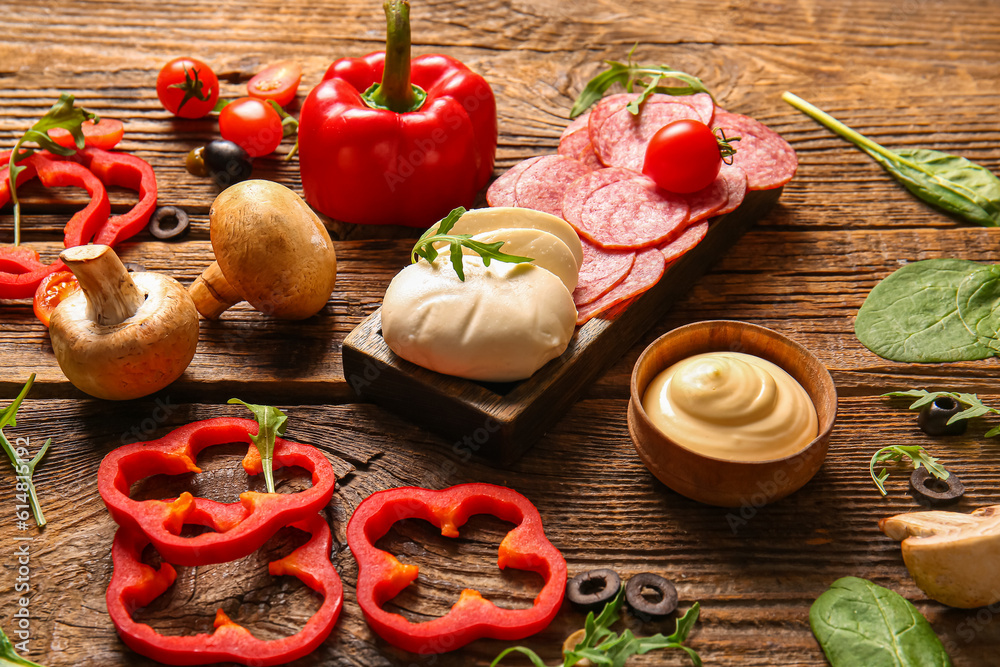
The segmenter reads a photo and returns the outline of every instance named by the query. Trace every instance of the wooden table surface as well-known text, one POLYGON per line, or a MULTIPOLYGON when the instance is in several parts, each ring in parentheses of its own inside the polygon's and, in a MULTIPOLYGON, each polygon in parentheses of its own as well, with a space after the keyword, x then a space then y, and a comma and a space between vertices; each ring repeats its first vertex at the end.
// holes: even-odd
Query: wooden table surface
MULTIPOLYGON (((521 461, 504 469, 464 458, 446 441, 354 396, 341 371, 340 346, 346 334, 377 307, 389 279, 405 262, 410 243, 400 231, 334 225, 340 268, 337 288, 323 313, 302 323, 273 322, 242 306, 202 328, 197 355, 184 377, 153 397, 120 404, 90 399, 71 386, 57 368, 46 333, 26 302, 0 302, 0 399, 10 400, 32 371, 39 380, 9 436, 54 443, 35 480, 50 524, 41 532, 16 528, 13 472, 0 462, 0 625, 15 629, 17 548, 30 545, 30 658, 48 665, 152 665, 120 643, 105 608, 114 525, 97 493, 96 472, 103 455, 125 442, 156 437, 197 418, 244 414, 224 402, 232 396, 279 405, 289 414, 288 438, 320 446, 338 470, 338 489, 326 512, 334 532, 334 560, 345 584, 344 612, 328 641, 295 665, 433 666, 486 665, 508 642, 483 640, 448 655, 416 656, 394 649, 368 630, 354 597, 358 569, 345 543, 345 523, 359 502, 376 490, 403 485, 442 487, 471 480, 509 485, 532 499, 573 574, 595 567, 662 573, 676 581, 683 607, 700 600, 704 613, 689 641, 709 665, 823 665, 825 660, 808 627, 808 606, 837 578, 851 574, 872 579, 912 599, 948 645, 956 665, 995 665, 1000 647, 1000 621, 990 609, 958 611, 927 600, 907 575, 897 544, 878 532, 878 518, 919 508, 906 492, 906 471, 894 471, 883 500, 868 477, 867 460, 880 446, 924 444, 969 488, 959 511, 1000 502, 999 443, 982 439, 987 425, 975 423, 964 437, 931 441, 902 406, 878 397, 885 391, 914 387, 963 389, 1000 405, 997 361, 912 366, 885 361, 866 351, 853 336, 853 316, 875 283, 907 261, 941 257, 996 261, 997 232, 956 222, 916 200, 866 156, 779 100, 785 89, 798 93, 886 146, 923 146, 960 154, 1000 172, 1000 13, 992 2, 840 0, 785 2, 612 0, 413 1, 415 53, 440 52, 459 58, 486 77, 497 94, 500 132, 497 174, 523 158, 554 151, 573 99, 605 59, 622 59, 634 43, 638 61, 667 64, 702 77, 724 107, 754 116, 781 133, 798 152, 801 167, 776 206, 610 369, 521 461), (625 424, 629 373, 643 346, 677 325, 728 317, 768 326, 807 346, 829 367, 839 389, 839 415, 823 469, 803 490, 774 505, 726 510, 691 502, 659 484, 636 458, 625 424)), ((0 10, 0 148, 9 148, 64 90, 98 113, 128 121, 123 148, 148 160, 157 172, 160 204, 180 205, 192 214, 193 231, 182 243, 156 242, 145 232, 122 247, 122 257, 188 283, 212 261, 206 214, 217 190, 183 170, 184 153, 217 135, 214 120, 176 121, 159 106, 153 85, 159 66, 178 54, 199 57, 219 72, 224 96, 239 96, 248 77, 270 62, 291 58, 304 66, 303 94, 316 84, 333 58, 378 51, 384 38, 381 6, 374 0, 159 1, 1 0, 0 10)), ((261 552, 236 564, 183 569, 175 590, 137 615, 164 633, 206 632, 218 606, 266 639, 294 633, 319 603, 297 583, 271 580, 262 565, 297 538, 281 534, 261 552)), ((504 606, 528 607, 541 582, 535 575, 498 572, 494 556, 507 525, 479 516, 457 540, 441 538, 420 521, 399 523, 380 544, 422 567, 419 582, 389 605, 415 619, 441 615, 467 586, 504 606)), ((24 240, 50 260, 60 249, 62 224, 84 200, 73 189, 51 193, 26 186, 24 240)), ((149 491, 166 497, 183 488, 231 502, 246 485, 233 448, 207 457, 205 475, 149 491)), ((584 620, 567 605, 548 630, 522 642, 555 663, 563 638, 584 620)), ((258 160, 254 173, 300 190, 297 161, 258 160)), ((690 664, 678 654, 656 653, 631 659, 630 665, 690 664)), ((12 242, 10 208, 0 214, 0 243, 12 242)), ((672 631, 672 622, 650 625, 631 620, 635 632, 672 631)), ((112 196, 115 211, 132 205, 127 191, 112 196)))

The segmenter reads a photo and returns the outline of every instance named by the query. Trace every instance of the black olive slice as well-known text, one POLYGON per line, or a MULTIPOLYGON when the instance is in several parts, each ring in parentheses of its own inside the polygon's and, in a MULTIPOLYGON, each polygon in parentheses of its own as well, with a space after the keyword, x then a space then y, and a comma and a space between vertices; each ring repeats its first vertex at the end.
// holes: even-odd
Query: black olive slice
POLYGON ((172 206, 164 206, 155 210, 149 222, 148 229, 155 238, 162 240, 168 240, 178 238, 186 234, 190 229, 189 217, 183 209, 172 206))
POLYGON ((932 505, 943 505, 955 502, 964 495, 965 487, 959 478, 952 472, 947 479, 942 480, 932 476, 926 468, 921 467, 914 471, 910 478, 910 485, 913 495, 919 500, 923 500, 932 505))
POLYGON ((567 584, 566 596, 575 607, 584 612, 593 611, 598 614, 607 603, 612 601, 618 593, 621 587, 621 581, 619 575, 611 569, 602 568, 584 572, 573 577, 567 584))
POLYGON ((963 411, 964 407, 951 396, 939 396, 922 408, 918 416, 918 426, 925 433, 932 436, 947 435, 960 435, 966 431, 968 422, 964 419, 951 424, 947 423, 951 417, 963 411))
POLYGON ((673 613, 677 609, 678 599, 676 589, 670 581, 659 575, 651 573, 641 573, 631 577, 625 587, 625 602, 639 618, 645 620, 665 617, 673 613))

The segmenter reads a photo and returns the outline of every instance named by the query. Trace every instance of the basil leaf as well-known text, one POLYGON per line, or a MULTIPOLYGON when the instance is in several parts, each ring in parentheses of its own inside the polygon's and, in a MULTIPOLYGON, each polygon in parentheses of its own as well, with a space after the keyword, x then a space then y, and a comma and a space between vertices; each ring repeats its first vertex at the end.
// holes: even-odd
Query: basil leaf
POLYGON ((952 662, 939 639, 927 621, 911 603, 898 594, 864 579, 853 577, 844 577, 836 581, 811 606, 809 617, 811 628, 832 667, 950 667, 952 662))
POLYGON ((966 276, 983 266, 974 262, 955 259, 934 259, 914 262, 899 269, 883 280, 871 291, 858 313, 855 323, 855 333, 860 342, 877 355, 894 361, 923 363, 985 359, 993 355, 995 351, 982 344, 964 325, 958 311, 957 298, 959 287, 966 276))
POLYGON ((273 454, 276 436, 284 435, 287 427, 287 416, 278 408, 247 403, 237 398, 233 398, 228 400, 228 404, 241 404, 248 408, 255 416, 259 425, 258 434, 249 436, 260 454, 268 493, 275 493, 275 487, 273 477, 273 454))
POLYGON ((1000 286, 1000 266, 984 266, 969 274, 960 285, 957 294, 957 307, 960 318, 970 333, 978 339, 979 343, 996 351, 1000 351, 1000 286))

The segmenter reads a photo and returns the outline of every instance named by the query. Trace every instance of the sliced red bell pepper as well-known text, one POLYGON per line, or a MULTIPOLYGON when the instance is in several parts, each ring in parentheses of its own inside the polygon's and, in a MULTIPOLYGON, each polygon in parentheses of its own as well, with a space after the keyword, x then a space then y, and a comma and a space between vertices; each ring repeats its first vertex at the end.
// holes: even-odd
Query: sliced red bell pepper
POLYGON ((184 565, 201 565, 235 560, 255 551, 280 527, 315 514, 331 500, 335 484, 333 468, 322 452, 314 447, 276 438, 273 459, 273 467, 298 466, 312 472, 312 488, 292 494, 243 492, 238 503, 225 504, 183 493, 177 499, 136 501, 129 497, 131 485, 143 478, 158 474, 174 475, 200 471, 195 461, 200 451, 212 445, 240 442, 249 443, 248 453, 243 462, 246 472, 252 475, 262 472, 260 454, 249 437, 258 433, 258 422, 243 419, 217 418, 187 424, 154 441, 135 443, 118 448, 104 458, 98 471, 98 490, 114 520, 122 527, 145 534, 167 562, 184 565), (181 537, 183 525, 206 525, 213 530, 193 537, 181 537))
POLYGON ((398 0, 386 0, 387 50, 359 58, 344 58, 334 62, 303 104, 298 129, 300 170, 305 198, 313 207, 333 218, 349 223, 430 226, 459 205, 469 207, 492 174, 497 140, 496 98, 486 80, 455 59, 441 55, 424 55, 410 60, 409 3, 398 0))
POLYGON ((460 485, 437 491, 413 487, 402 487, 372 494, 357 507, 348 524, 347 541, 359 567, 357 599, 368 623, 377 634, 396 647, 415 653, 439 653, 457 649, 476 639, 484 637, 508 640, 520 639, 544 630, 557 614, 565 592, 567 567, 564 558, 545 536, 538 511, 524 496, 508 488, 479 483, 460 485), (431 621, 412 623, 400 615, 384 611, 381 607, 417 578, 418 566, 401 564, 396 557, 373 545, 398 521, 409 518, 421 518, 440 528, 443 536, 457 537, 459 528, 474 514, 489 514, 518 525, 505 536, 499 547, 498 566, 535 571, 545 579, 544 585, 531 609, 503 609, 486 600, 475 590, 466 589, 448 613, 431 621))
POLYGON ((57 159, 49 154, 37 153, 27 158, 33 162, 40 180, 45 187, 77 186, 86 189, 92 199, 86 207, 75 213, 67 223, 64 230, 64 246, 68 248, 90 243, 107 220, 110 213, 110 203, 105 186, 95 174, 85 167, 75 162, 57 159))
POLYGON ((0 250, 0 299, 18 299, 29 298, 33 296, 40 282, 49 274, 57 270, 62 262, 57 262, 51 265, 46 265, 40 261, 38 252, 25 246, 2 246, 0 250))
POLYGON ((83 162, 104 184, 124 187, 138 192, 139 199, 135 206, 124 214, 110 217, 95 235, 93 243, 114 246, 142 231, 147 225, 156 206, 157 196, 157 186, 155 176, 151 165, 141 158, 127 153, 111 152, 94 147, 87 147, 77 153, 76 158, 83 162))
POLYGON ((329 527, 320 515, 314 515, 292 526, 311 533, 311 540, 285 558, 269 563, 271 576, 293 575, 325 598, 322 605, 299 632, 289 637, 267 641, 256 638, 219 609, 216 616, 214 633, 189 636, 163 636, 146 624, 133 621, 132 614, 136 608, 146 606, 173 584, 177 573, 168 561, 156 569, 142 562, 142 552, 150 541, 140 533, 123 527, 116 534, 112 549, 114 571, 106 596, 108 612, 122 640, 137 653, 170 665, 198 665, 229 661, 262 667, 284 664, 304 656, 316 649, 329 635, 341 611, 343 596, 341 581, 330 559, 332 540, 329 527))

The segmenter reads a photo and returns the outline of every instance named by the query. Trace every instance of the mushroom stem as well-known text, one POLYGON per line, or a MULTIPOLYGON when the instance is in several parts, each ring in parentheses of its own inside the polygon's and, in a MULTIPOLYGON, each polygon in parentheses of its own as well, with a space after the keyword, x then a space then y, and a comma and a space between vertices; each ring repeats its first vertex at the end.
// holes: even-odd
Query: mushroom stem
POLYGON ((217 261, 215 261, 189 286, 188 290, 199 312, 207 319, 216 319, 231 306, 243 300, 243 296, 231 285, 223 273, 217 261))
POLYGON ((122 262, 111 248, 105 245, 84 245, 66 249, 60 254, 60 258, 70 269, 76 277, 84 293, 88 303, 88 314, 92 320, 101 325, 115 325, 123 322, 134 315, 146 297, 136 286, 122 262))

